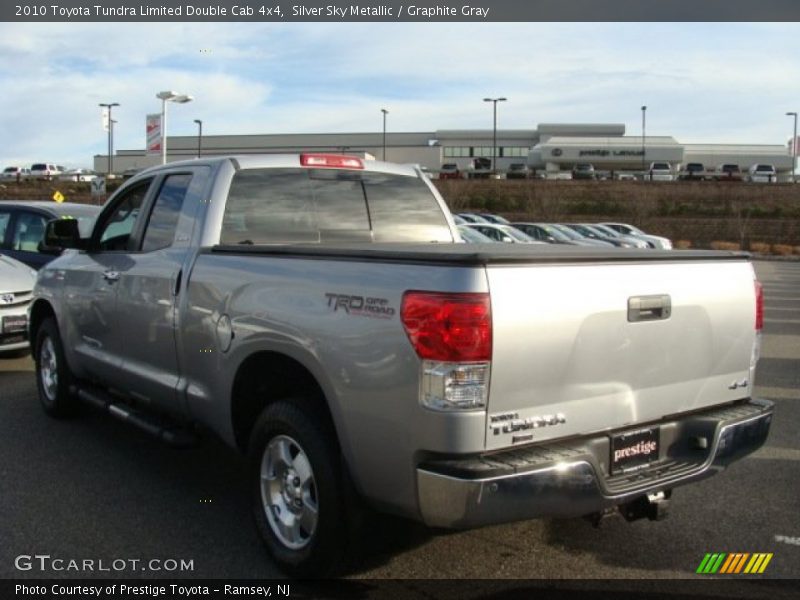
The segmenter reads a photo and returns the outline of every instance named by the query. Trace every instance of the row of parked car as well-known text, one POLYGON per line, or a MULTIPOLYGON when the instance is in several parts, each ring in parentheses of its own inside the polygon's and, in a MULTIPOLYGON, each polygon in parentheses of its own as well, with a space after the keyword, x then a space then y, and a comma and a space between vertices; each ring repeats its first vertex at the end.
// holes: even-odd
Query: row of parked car
POLYGON ((648 234, 630 224, 613 222, 597 223, 568 223, 510 222, 501 216, 489 214, 460 213, 454 216, 463 241, 469 243, 489 243, 494 242, 536 244, 559 244, 583 246, 653 249, 672 249, 672 243, 668 238, 648 234))
MULTIPOLYGON (((669 181, 678 180, 691 181, 747 181, 757 183, 768 183, 777 182, 777 171, 774 165, 761 163, 752 165, 745 175, 737 164, 727 163, 719 165, 715 168, 709 169, 703 163, 695 162, 686 163, 682 169, 677 171, 669 161, 654 161, 650 165, 648 170, 640 177, 649 181, 669 181)), ((591 163, 577 163, 571 170, 570 175, 572 179, 606 179, 610 178, 619 179, 637 179, 632 173, 611 173, 597 171, 591 163)))
POLYGON ((1 175, 3 179, 12 179, 16 180, 33 179, 57 180, 68 181, 87 182, 91 181, 97 177, 97 173, 91 170, 79 168, 66 170, 64 166, 48 163, 34 163, 30 168, 17 166, 9 166, 4 169, 1 175))

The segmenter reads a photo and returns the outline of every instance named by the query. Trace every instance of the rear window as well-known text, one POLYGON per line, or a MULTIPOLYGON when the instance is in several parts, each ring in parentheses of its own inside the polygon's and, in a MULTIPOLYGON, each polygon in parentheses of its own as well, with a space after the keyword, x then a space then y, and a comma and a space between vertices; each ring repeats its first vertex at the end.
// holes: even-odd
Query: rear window
POLYGON ((48 167, 47 164, 33 164, 31 168, 33 170, 47 170, 48 167))
POLYGON ((771 165, 765 165, 761 164, 763 165, 757 165, 756 170, 759 171, 767 171, 769 172, 774 171, 774 167, 771 165))
POLYGON ((417 177, 370 172, 332 169, 250 169, 240 171, 234 176, 224 214, 220 244, 313 243, 334 241, 355 242, 361 241, 392 242, 454 242, 444 215, 429 188, 417 177))
POLYGON ((665 170, 669 170, 671 166, 667 163, 653 163, 653 165, 652 169, 665 170))
POLYGON ((698 163, 690 163, 688 164, 687 165, 687 170, 690 171, 700 171, 704 170, 704 166, 702 164, 698 163))

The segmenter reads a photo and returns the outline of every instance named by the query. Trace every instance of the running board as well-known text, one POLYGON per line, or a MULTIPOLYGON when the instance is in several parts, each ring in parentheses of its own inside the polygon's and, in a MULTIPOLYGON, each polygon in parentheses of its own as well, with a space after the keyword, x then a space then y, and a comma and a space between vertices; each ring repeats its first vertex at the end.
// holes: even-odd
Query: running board
POLYGON ((72 390, 76 397, 85 403, 122 421, 132 425, 152 436, 173 447, 182 448, 194 445, 197 441, 197 437, 189 430, 178 428, 171 428, 159 418, 137 411, 101 390, 82 387, 73 386, 72 390))

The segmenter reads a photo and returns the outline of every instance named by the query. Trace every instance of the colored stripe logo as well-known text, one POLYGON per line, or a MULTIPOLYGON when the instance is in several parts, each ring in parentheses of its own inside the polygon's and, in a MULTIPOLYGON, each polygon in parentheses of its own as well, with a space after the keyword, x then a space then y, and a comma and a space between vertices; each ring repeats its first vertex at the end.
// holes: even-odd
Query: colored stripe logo
POLYGON ((696 570, 697 574, 761 574, 765 572, 767 566, 773 557, 773 553, 707 553, 696 570))

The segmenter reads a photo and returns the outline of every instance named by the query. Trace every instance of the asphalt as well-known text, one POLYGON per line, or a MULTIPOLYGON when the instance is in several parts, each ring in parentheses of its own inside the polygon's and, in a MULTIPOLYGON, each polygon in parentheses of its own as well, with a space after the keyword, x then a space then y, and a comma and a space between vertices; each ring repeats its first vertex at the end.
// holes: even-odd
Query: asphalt
MULTIPOLYGON (((183 451, 171 449, 110 418, 90 413, 68 421, 55 421, 45 416, 38 406, 30 358, 0 359, 0 578, 39 577, 82 577, 281 578, 262 547, 249 514, 243 464, 237 454, 211 438, 183 451), (95 569, 116 559, 193 561, 191 571, 156 571, 127 568, 119 572, 21 571, 14 566, 18 556, 36 554, 95 561, 95 569)), ((544 519, 455 533, 431 532, 418 525, 397 519, 379 519, 364 538, 347 578, 364 594, 369 579, 394 580, 404 595, 431 597, 409 581, 423 579, 490 579, 504 590, 516 580, 573 580, 575 589, 581 589, 581 579, 625 580, 618 589, 631 590, 652 579, 704 579, 694 572, 707 552, 767 552, 775 554, 759 584, 741 578, 729 596, 787 598, 794 588, 770 580, 800 578, 800 439, 796 433, 800 417, 800 262, 756 262, 765 291, 765 324, 762 356, 756 380, 756 394, 776 401, 776 417, 766 446, 716 477, 675 491, 668 520, 662 522, 606 520, 598 530, 582 519, 544 519)), ((477 588, 468 588, 459 597, 469 597, 477 588)))

